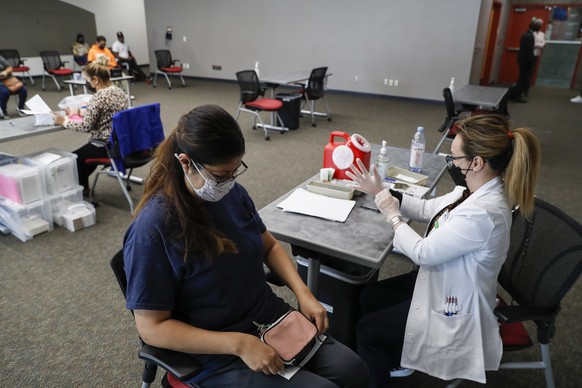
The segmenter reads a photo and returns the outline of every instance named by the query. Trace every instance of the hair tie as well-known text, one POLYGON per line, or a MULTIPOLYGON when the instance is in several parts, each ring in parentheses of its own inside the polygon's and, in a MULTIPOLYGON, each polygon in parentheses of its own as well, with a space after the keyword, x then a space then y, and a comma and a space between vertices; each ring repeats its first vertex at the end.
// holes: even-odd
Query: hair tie
POLYGON ((507 135, 509 139, 513 139, 514 137, 513 133, 512 131, 508 131, 507 135))

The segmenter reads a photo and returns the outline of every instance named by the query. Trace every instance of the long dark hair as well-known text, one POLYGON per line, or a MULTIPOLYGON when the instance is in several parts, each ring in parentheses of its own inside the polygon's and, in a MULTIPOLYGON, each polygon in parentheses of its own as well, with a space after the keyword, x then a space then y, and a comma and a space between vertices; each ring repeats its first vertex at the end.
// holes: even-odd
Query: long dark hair
POLYGON ((230 114, 217 105, 203 105, 192 110, 181 117, 176 128, 172 132, 157 148, 153 165, 145 184, 144 194, 136 209, 135 216, 141 211, 146 203, 157 193, 166 196, 166 222, 172 235, 166 237, 184 247, 184 260, 193 252, 201 252, 209 261, 225 252, 237 252, 235 244, 216 229, 201 203, 194 200, 185 183, 183 168, 173 154, 185 153, 196 163, 211 165, 225 163, 245 154, 245 143, 239 125, 230 114))

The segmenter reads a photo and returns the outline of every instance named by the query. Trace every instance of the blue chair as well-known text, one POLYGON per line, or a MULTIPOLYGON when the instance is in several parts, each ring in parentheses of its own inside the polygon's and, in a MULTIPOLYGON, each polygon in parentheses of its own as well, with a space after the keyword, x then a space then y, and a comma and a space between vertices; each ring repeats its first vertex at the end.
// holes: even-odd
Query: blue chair
POLYGON ((117 179, 129 203, 132 214, 134 210, 133 203, 129 193, 131 189, 130 181, 133 170, 150 162, 157 147, 164 139, 164 134, 160 114, 160 103, 153 104, 136 107, 120 112, 113 116, 113 129, 108 143, 97 140, 91 140, 91 143, 99 147, 106 147, 108 158, 88 158, 85 163, 91 165, 98 165, 103 168, 96 173, 90 194, 91 201, 99 175, 103 174, 114 175, 117 179))

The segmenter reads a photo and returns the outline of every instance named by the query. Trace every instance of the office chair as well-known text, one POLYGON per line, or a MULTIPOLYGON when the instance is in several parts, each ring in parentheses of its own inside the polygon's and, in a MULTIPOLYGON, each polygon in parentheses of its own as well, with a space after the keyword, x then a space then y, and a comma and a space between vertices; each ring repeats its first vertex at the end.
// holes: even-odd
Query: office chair
MULTIPOLYGON (((499 369, 543 369, 547 387, 554 388, 554 383, 549 344, 556 332, 555 322, 560 308, 560 302, 582 273, 582 225, 559 209, 536 197, 535 202, 535 211, 530 221, 518 214, 514 219, 511 231, 511 242, 507 258, 498 277, 499 283, 513 299, 509 306, 499 306, 493 311, 502 324, 529 321, 534 321, 537 328, 537 339, 540 345, 541 361, 525 362, 502 362, 499 369)), ((504 340, 504 351, 509 350, 504 340)), ((528 346, 526 342, 517 348, 528 346)))
MULTIPOLYGON (((142 374, 142 388, 148 388, 155 379, 158 366, 170 373, 180 382, 189 380, 198 374, 202 371, 202 364, 197 360, 187 354, 166 349, 159 348, 145 344, 140 338, 141 347, 138 354, 139 358, 145 361, 144 368, 142 374)), ((127 287, 127 282, 123 257, 123 250, 119 250, 110 261, 110 265, 114 273, 125 299, 127 287)))
POLYGON ((508 88, 508 89, 502 98, 497 109, 496 109, 492 112, 498 114, 508 119, 511 117, 508 111, 508 102, 509 98, 513 95, 514 86, 512 84, 512 86, 508 88))
POLYGON ((64 65, 66 62, 61 61, 60 54, 56 51, 41 51, 40 53, 43 63, 44 71, 42 77, 42 90, 45 91, 45 74, 52 78, 59 92, 61 90, 61 86, 57 80, 55 76, 69 76, 73 74, 73 70, 69 68, 65 68, 64 65))
POLYGON ((439 132, 444 133, 432 154, 438 154, 440 149, 442 145, 446 140, 451 141, 454 139, 457 133, 455 122, 460 119, 463 112, 462 108, 457 109, 450 88, 443 88, 443 96, 445 104, 446 112, 446 116, 444 121, 438 129, 439 132))
POLYGON ((30 68, 24 64, 25 60, 20 57, 18 50, 12 49, 4 49, 0 51, 0 56, 4 57, 13 69, 13 73, 21 73, 25 76, 28 76, 30 80, 32 85, 36 85, 35 84, 34 80, 30 73, 30 68))
POLYGON ((297 83, 303 88, 296 92, 300 93, 305 101, 301 109, 301 114, 311 114, 311 123, 313 127, 316 127, 315 116, 327 117, 327 121, 331 121, 328 104, 325 98, 326 90, 326 77, 327 67, 320 67, 312 70, 310 77, 306 84, 297 83), (321 99, 324 101, 326 109, 326 113, 318 112, 315 111, 315 100, 321 99), (309 104, 309 110, 303 110, 304 106, 309 104))
POLYGON ((255 70, 244 70, 236 73, 236 75, 241 92, 239 105, 235 120, 237 120, 241 111, 254 114, 253 129, 260 127, 264 129, 265 140, 269 140, 268 130, 275 130, 281 133, 287 132, 288 128, 281 126, 276 126, 272 125, 275 122, 272 115, 272 124, 270 125, 265 125, 260 116, 259 112, 264 111, 268 111, 277 116, 278 122, 283 123, 282 119, 277 111, 283 107, 283 102, 277 99, 263 98, 265 91, 261 86, 258 76, 255 70), (256 123, 258 119, 259 124, 256 123))
POLYGON ((165 76, 169 89, 172 89, 172 84, 168 75, 169 74, 173 76, 177 74, 181 78, 182 86, 185 87, 185 82, 182 76, 183 66, 175 64, 180 61, 177 59, 173 59, 169 50, 156 50, 155 54, 157 62, 157 70, 154 76, 153 84, 154 88, 157 86, 157 77, 159 73, 165 76))
POLYGON ((129 193, 131 189, 130 182, 133 169, 143 166, 152 160, 155 149, 164 139, 164 134, 160 114, 160 103, 155 103, 125 110, 114 115, 112 121, 113 129, 108 143, 98 140, 89 141, 99 147, 106 147, 108 158, 90 158, 85 161, 86 164, 101 166, 101 170, 96 173, 90 193, 90 200, 92 200, 99 175, 103 174, 112 175, 116 177, 130 206, 131 214, 134 210, 133 202, 129 193), (125 176, 126 170, 130 170, 125 176))

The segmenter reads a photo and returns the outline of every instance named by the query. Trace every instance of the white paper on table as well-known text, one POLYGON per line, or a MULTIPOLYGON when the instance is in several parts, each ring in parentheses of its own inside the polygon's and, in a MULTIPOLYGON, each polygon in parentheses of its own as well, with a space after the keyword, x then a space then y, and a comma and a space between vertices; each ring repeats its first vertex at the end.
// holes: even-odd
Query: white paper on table
POLYGON ((299 187, 287 198, 276 206, 288 212, 294 212, 309 215, 334 221, 345 222, 351 211, 355 205, 355 201, 339 199, 313 193, 299 187))
POLYGON ((30 110, 21 110, 27 114, 43 114, 50 113, 51 109, 46 103, 40 96, 41 95, 36 94, 28 100, 27 100, 25 104, 30 110))

